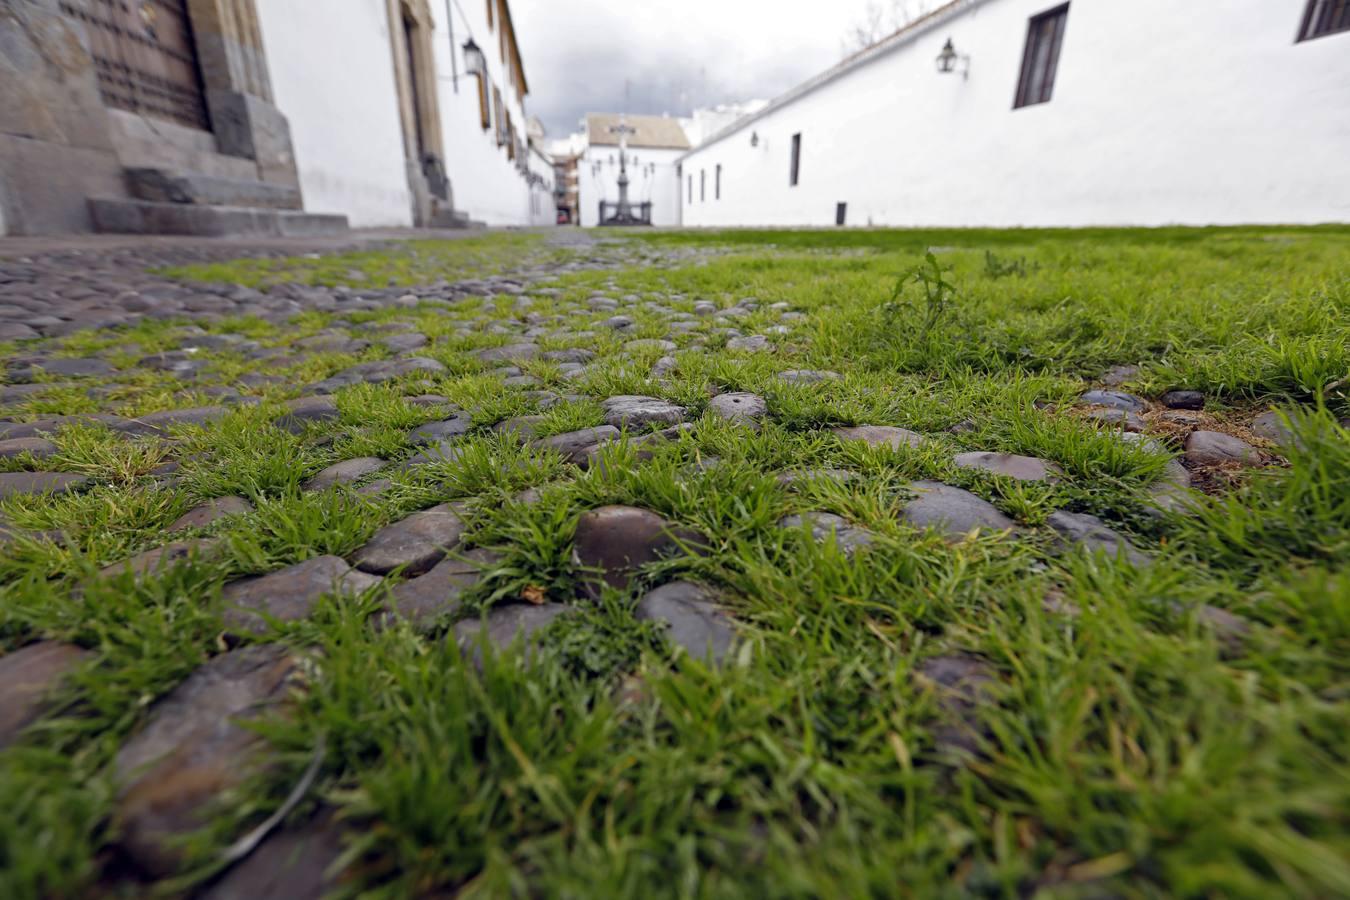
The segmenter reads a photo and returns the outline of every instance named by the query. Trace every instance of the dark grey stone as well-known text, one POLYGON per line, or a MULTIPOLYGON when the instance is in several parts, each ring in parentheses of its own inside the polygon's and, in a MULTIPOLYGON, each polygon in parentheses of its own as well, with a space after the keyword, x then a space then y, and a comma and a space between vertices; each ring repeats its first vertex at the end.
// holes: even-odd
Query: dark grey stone
POLYGON ((663 425, 674 425, 683 421, 687 411, 683 407, 652 397, 628 395, 609 397, 601 403, 605 413, 605 423, 618 429, 630 426, 663 425))
POLYGON ((113 775, 120 788, 114 813, 123 850, 144 872, 160 877, 173 873, 182 862, 181 837, 203 825, 212 803, 256 773, 268 758, 266 739, 247 725, 248 720, 285 710, 289 696, 301 683, 301 660, 282 645, 255 645, 228 652, 207 662, 152 707, 145 725, 124 744, 113 762, 113 775))
POLYGON ((533 440, 529 443, 532 448, 557 450, 570 462, 585 467, 590 463, 592 449, 601 444, 617 440, 621 437, 621 432, 612 426, 604 425, 533 440))
POLYGON ((128 420, 117 416, 101 414, 79 414, 75 415, 51 416, 28 423, 0 423, 0 438, 14 439, 49 434, 54 434, 67 427, 106 427, 114 431, 121 431, 131 426, 128 420))
POLYGON ((528 441, 534 438, 535 433, 540 424, 545 421, 545 417, 541 415, 525 415, 507 419, 497 423, 493 427, 493 431, 502 434, 510 434, 522 441, 528 441))
POLYGON ((385 460, 374 457, 361 457, 343 461, 329 466, 314 475, 304 483, 304 490, 319 491, 357 481, 384 468, 388 464, 385 460))
POLYGON ((333 870, 344 852, 344 830, 331 811, 323 811, 310 822, 297 827, 287 826, 269 836, 246 858, 228 870, 222 878, 209 886, 201 896, 203 900, 321 900, 332 895, 342 884, 344 872, 333 870))
POLYGON ((631 353, 666 352, 674 352, 678 347, 673 341, 658 339, 639 339, 626 342, 623 346, 625 350, 631 353))
POLYGON ((381 339, 380 343, 390 352, 409 352, 428 345, 429 340, 425 334, 415 333, 400 334, 381 339))
POLYGON ((654 363, 651 372, 651 377, 655 379, 663 379, 678 369, 678 362, 676 358, 672 356, 663 356, 654 363))
POLYGON ((1164 406, 1170 409, 1187 410, 1203 410, 1205 403, 1204 394, 1198 391, 1190 390, 1173 390, 1162 395, 1161 402, 1164 406))
POLYGON ((207 362, 191 353, 181 350, 158 353, 138 359, 136 365, 141 368, 172 373, 179 375, 189 375, 201 371, 206 368, 207 362))
POLYGON ((1116 387, 1138 376, 1141 370, 1139 365, 1122 365, 1114 367, 1103 374, 1100 379, 1101 383, 1109 387, 1116 387))
POLYGON ((90 477, 69 473, 29 472, 0 473, 0 500, 23 494, 63 494, 85 486, 91 483, 90 477))
POLYGON ((1058 511, 1048 517, 1047 524, 1066 542, 1080 546, 1091 552, 1103 552, 1110 556, 1122 555, 1135 566, 1142 566, 1149 562, 1148 557, 1131 544, 1129 540, 1113 530, 1099 518, 1093 515, 1058 511))
POLYGON ((523 642, 527 656, 531 653, 537 635, 561 616, 572 614, 572 608, 558 603, 546 603, 539 606, 520 602, 495 606, 484 618, 462 620, 453 627, 456 640, 474 662, 481 667, 482 657, 480 641, 484 641, 498 652, 506 651, 518 638, 523 642))
POLYGON ((425 424, 410 431, 408 435, 409 440, 415 445, 425 445, 435 443, 445 443, 463 436, 469 432, 473 424, 472 416, 466 414, 459 414, 449 419, 425 424))
POLYGON ((46 439, 35 437, 0 440, 0 458, 13 458, 26 453, 37 459, 44 459, 56 454, 58 450, 58 446, 46 439))
POLYGON ((12 744, 24 730, 42 715, 53 692, 72 671, 91 657, 91 653, 74 645, 57 641, 41 641, 0 656, 0 750, 12 744))
POLYGON ((717 594, 704 586, 688 582, 673 582, 649 592, 640 599, 634 611, 635 617, 640 621, 655 621, 664 623, 668 627, 667 635, 672 644, 681 647, 694 658, 714 664, 720 664, 733 643, 736 634, 730 617, 720 605, 717 594))
POLYGON ((807 512, 800 514, 787 516, 778 521, 778 527, 786 529, 800 529, 804 526, 809 529, 813 540, 819 543, 826 543, 832 536, 841 553, 847 557, 851 557, 859 550, 872 544, 876 535, 867 529, 854 525, 842 517, 831 513, 819 512, 807 512))
POLYGON ((461 504, 443 504, 414 514, 382 528, 352 556, 354 564, 359 570, 383 575, 400 568, 406 576, 414 576, 427 571, 446 555, 447 551, 458 543, 466 528, 461 504))
POLYGON ((548 351, 541 354, 541 358, 545 360, 560 363, 567 363, 584 364, 596 359, 596 352, 582 348, 572 348, 562 350, 548 351))
POLYGON ((857 473, 849 470, 829 468, 791 470, 782 472, 775 476, 777 483, 786 487, 790 487, 815 481, 831 481, 841 484, 849 482, 857 478, 857 473))
POLYGON ((1245 618, 1208 604, 1201 604, 1193 609, 1193 613, 1197 621, 1212 631, 1219 645, 1222 654, 1226 659, 1240 656, 1252 631, 1252 623, 1245 618))
POLYGON ((1249 427, 1253 434, 1276 445, 1288 445, 1292 440, 1292 433, 1285 423, 1280 411, 1272 409, 1257 416, 1249 427))
POLYGON ((391 592, 390 610, 387 619, 404 619, 418 627, 424 627, 440 619, 458 614, 462 606, 462 597, 482 580, 484 572, 499 564, 502 558, 500 554, 484 549, 476 549, 461 553, 454 553, 439 562, 426 573, 396 585, 391 592))
POLYGON ((175 427, 188 426, 207 426, 227 416, 231 411, 230 407, 218 405, 185 409, 160 411, 129 420, 127 425, 121 429, 126 433, 146 435, 166 435, 175 427))
POLYGON ((39 338, 40 334, 28 325, 17 322, 1 322, 0 327, 0 341, 29 340, 39 338))
POLYGON ((925 439, 922 435, 907 429, 889 426, 864 425, 852 427, 839 427, 831 429, 832 433, 844 440, 853 441, 861 441, 873 446, 885 446, 894 449, 922 447, 925 439))
POLYGON ((954 762, 963 762, 978 753, 981 738, 988 733, 979 716, 979 708, 993 701, 992 690, 997 683, 996 674, 989 664, 978 658, 963 654, 935 656, 924 660, 914 669, 914 676, 920 685, 935 693, 938 720, 931 732, 938 755, 954 762))
POLYGON ((439 374, 446 371, 445 366, 437 360, 423 357, 406 357, 393 360, 377 361, 357 364, 311 386, 311 390, 321 394, 332 393, 342 388, 361 383, 382 383, 410 375, 421 373, 439 374))
POLYGON ((1064 473, 1056 464, 1037 458, 1012 454, 992 452, 969 452, 956 455, 953 460, 955 465, 962 468, 974 469, 1023 481, 1057 481, 1064 473))
POLYGON ((1245 466, 1259 466, 1263 464, 1260 452, 1249 444, 1237 438, 1220 432, 1202 431, 1194 431, 1188 437, 1185 444, 1185 460, 1193 465, 1206 466, 1233 464, 1245 466))
POLYGON ((762 335, 750 335, 752 336, 734 337, 728 340, 726 347, 729 351, 750 352, 763 352, 773 349, 768 338, 762 335))
POLYGON ((626 589, 641 567, 657 560, 687 552, 699 553, 706 546, 706 539, 693 530, 672 525, 656 513, 635 507, 613 505, 599 508, 582 514, 576 528, 572 560, 577 567, 588 571, 583 590, 588 596, 599 597, 602 583, 621 590, 626 589))
POLYGON ((243 579, 226 585, 222 593, 228 608, 223 617, 226 627, 235 634, 263 634, 269 626, 263 614, 284 623, 308 617, 322 596, 330 594, 345 595, 358 594, 380 583, 380 578, 352 569, 341 558, 334 556, 319 556, 268 574, 243 579))
POLYGON ((90 358, 52 358, 35 361, 27 366, 11 368, 8 373, 10 379, 16 381, 30 381, 39 374, 54 375, 65 377, 99 377, 113 374, 117 370, 105 360, 90 358))
POLYGON ((937 529, 949 539, 960 539, 975 528, 999 531, 1014 528, 1014 522, 990 504, 970 492, 952 486, 930 481, 914 481, 907 487, 918 494, 917 498, 906 503, 901 512, 902 519, 915 527, 937 529))
POLYGON ((520 343, 485 349, 478 352, 476 357, 481 361, 487 363, 505 361, 532 360, 539 356, 541 349, 537 344, 529 343, 520 343))
POLYGON ((768 414, 768 406, 764 398, 750 392, 732 392, 715 396, 709 403, 709 411, 718 417, 730 422, 757 429, 760 423, 768 414))
POLYGON ((295 434, 303 432, 306 427, 319 423, 334 422, 341 418, 336 402, 330 397, 303 397, 286 404, 288 412, 275 419, 273 423, 277 427, 295 434))
POLYGON ((822 383, 823 382, 840 380, 842 376, 836 372, 825 370, 788 370, 779 374, 779 379, 790 384, 801 385, 822 383))
POLYGON ((174 567, 195 560, 210 559, 220 547, 219 539, 200 539, 175 541, 141 553, 130 558, 104 567, 99 574, 103 577, 110 578, 129 571, 137 578, 162 573, 174 567))
POLYGON ((203 528, 222 518, 253 512, 253 507, 245 498, 234 496, 226 496, 205 501, 177 519, 166 529, 170 532, 192 528, 203 528))
POLYGON ((1128 412, 1142 412, 1148 408, 1147 402, 1138 397, 1124 392, 1107 390, 1091 390, 1082 395, 1079 401, 1085 405, 1101 406, 1128 412))

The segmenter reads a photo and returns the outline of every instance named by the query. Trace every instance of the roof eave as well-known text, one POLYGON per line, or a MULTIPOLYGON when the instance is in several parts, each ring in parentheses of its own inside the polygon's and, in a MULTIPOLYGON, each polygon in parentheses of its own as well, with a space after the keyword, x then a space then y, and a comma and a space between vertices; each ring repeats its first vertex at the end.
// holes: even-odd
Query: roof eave
POLYGON ((763 109, 736 120, 690 150, 675 162, 680 162, 694 153, 722 141, 758 121, 855 70, 911 43, 925 33, 990 0, 953 0, 953 2, 938 8, 884 38, 846 58, 825 71, 802 83, 769 102, 763 109))

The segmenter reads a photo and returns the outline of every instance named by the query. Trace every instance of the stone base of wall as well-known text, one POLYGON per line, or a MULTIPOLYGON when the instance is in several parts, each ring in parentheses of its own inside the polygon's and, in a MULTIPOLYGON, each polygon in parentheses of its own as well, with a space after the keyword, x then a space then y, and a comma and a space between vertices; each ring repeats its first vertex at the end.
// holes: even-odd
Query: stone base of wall
POLYGON ((202 236, 244 236, 299 237, 337 235, 348 230, 347 216, 274 209, 197 205, 178 203, 161 203, 115 197, 93 197, 87 202, 94 229, 106 233, 191 235, 202 236))
POLYGON ((93 226, 85 199, 92 195, 117 195, 125 192, 122 169, 115 156, 104 151, 0 134, 0 183, 3 187, 5 234, 53 234, 91 231, 93 226))

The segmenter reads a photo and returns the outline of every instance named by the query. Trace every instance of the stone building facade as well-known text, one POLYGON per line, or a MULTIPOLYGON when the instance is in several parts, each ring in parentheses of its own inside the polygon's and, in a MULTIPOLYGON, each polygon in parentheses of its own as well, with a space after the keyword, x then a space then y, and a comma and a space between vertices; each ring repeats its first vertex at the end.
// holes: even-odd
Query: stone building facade
POLYGON ((426 0, 326 0, 322 5, 281 0, 3 0, 0 4, 0 234, 42 234, 102 231, 143 233, 292 235, 334 232, 353 226, 458 226, 473 218, 497 224, 527 224, 538 205, 523 141, 514 123, 524 123, 527 86, 507 0, 475 0, 436 8, 426 0))

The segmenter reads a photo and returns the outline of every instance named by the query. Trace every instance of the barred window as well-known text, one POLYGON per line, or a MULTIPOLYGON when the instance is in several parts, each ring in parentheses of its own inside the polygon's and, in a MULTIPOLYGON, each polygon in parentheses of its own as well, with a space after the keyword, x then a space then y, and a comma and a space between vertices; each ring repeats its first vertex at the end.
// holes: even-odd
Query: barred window
POLYGON ((1070 5, 1065 5, 1040 14, 1030 19, 1023 61, 1014 108, 1048 102, 1052 96, 1058 62, 1070 5))
POLYGON ((1301 26, 1298 41, 1304 41, 1341 32, 1350 31, 1350 0, 1309 0, 1301 26))

